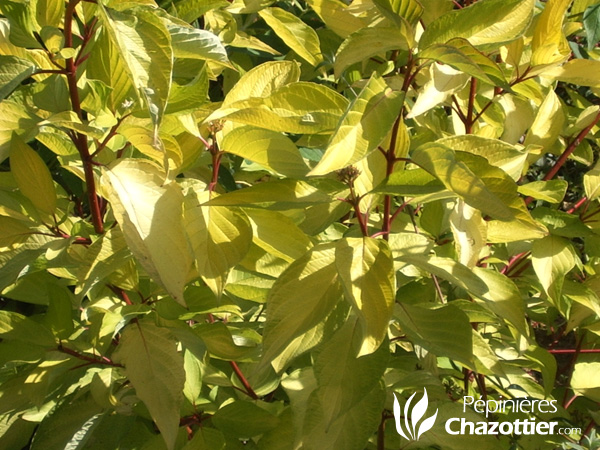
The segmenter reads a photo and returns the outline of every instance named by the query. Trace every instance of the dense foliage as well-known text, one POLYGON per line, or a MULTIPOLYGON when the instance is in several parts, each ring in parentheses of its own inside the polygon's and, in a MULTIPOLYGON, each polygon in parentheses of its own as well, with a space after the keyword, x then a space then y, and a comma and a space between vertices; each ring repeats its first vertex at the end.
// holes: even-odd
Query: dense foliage
MULTIPOLYGON (((595 138, 600 132, 600 3, 593 0, 355 0, 348 5, 339 0, 163 0, 1 0, 0 14, 0 449, 178 449, 343 450, 417 448, 452 449, 591 449, 600 446, 595 428, 600 422, 600 168, 595 138), (568 435, 448 436, 443 419, 461 414, 464 395, 485 399, 556 399, 559 410, 546 416, 576 430, 568 435), (404 399, 425 388, 439 419, 415 444, 401 438, 393 425, 393 393, 404 399)), ((519 414, 508 410, 494 419, 507 420, 519 414)), ((471 420, 486 420, 470 409, 471 420)))

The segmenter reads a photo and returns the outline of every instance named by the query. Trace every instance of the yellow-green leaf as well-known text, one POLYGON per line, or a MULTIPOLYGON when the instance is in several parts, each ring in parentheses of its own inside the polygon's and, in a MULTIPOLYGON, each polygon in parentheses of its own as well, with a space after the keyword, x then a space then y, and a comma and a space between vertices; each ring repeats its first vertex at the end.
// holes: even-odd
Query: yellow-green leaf
POLYGON ((549 298, 557 304, 559 301, 565 276, 576 264, 576 257, 571 244, 563 238, 551 235, 535 241, 532 248, 532 261, 534 270, 549 298))
POLYGON ((224 136, 220 147, 223 151, 240 156, 263 166, 273 171, 292 178, 302 178, 309 171, 298 149, 291 139, 280 133, 252 126, 242 126, 235 128, 224 136))
POLYGON ((323 58, 321 54, 319 38, 315 30, 306 24, 296 16, 278 7, 269 7, 259 11, 259 15, 292 50, 310 64, 315 66, 322 62, 323 58))
MULTIPOLYGON (((490 190, 482 180, 474 174, 472 170, 464 163, 456 159, 454 152, 441 144, 434 143, 421 146, 412 153, 412 160, 421 167, 436 177, 448 188, 466 201, 470 205, 491 216, 500 220, 513 220, 514 215, 506 204, 497 194, 490 190)), ((514 188, 516 194, 516 184, 514 188)))
POLYGON ((169 450, 174 450, 179 427, 180 409, 183 403, 183 390, 185 381, 184 362, 182 354, 178 352, 176 340, 166 328, 157 327, 152 321, 140 320, 127 326, 122 334, 118 347, 113 356, 115 361, 125 365, 124 372, 136 391, 136 396, 143 401, 159 429, 169 450))
POLYGON ((508 87, 506 80, 503 73, 495 62, 472 46, 467 39, 460 38, 455 38, 443 44, 435 44, 420 52, 418 56, 423 59, 431 59, 441 63, 450 65, 456 69, 479 79, 489 84, 508 87))
POLYGON ((26 223, 8 216, 0 215, 0 247, 9 247, 16 243, 19 243, 23 241, 32 234, 32 230, 28 227, 26 223))
POLYGON ((381 78, 373 75, 368 82, 346 111, 328 145, 325 153, 317 165, 309 174, 314 175, 323 175, 355 163, 365 157, 383 141, 392 127, 400 112, 404 99, 404 93, 390 90, 381 78))
POLYGON ((338 35, 344 38, 363 27, 368 25, 368 20, 363 20, 360 16, 352 14, 348 9, 348 6, 340 0, 308 0, 308 3, 312 8, 328 27, 338 35))
POLYGON ((572 59, 562 66, 554 68, 544 72, 543 75, 562 81, 583 86, 588 86, 597 88, 600 87, 600 77, 597 75, 600 70, 600 61, 589 59, 572 59))
POLYGON ((545 5, 544 9, 537 22, 534 30, 532 44, 532 54, 531 61, 532 65, 541 65, 559 63, 568 57, 571 51, 565 36, 562 30, 565 14, 572 0, 549 0, 545 5))
POLYGON ((36 65, 30 61, 11 55, 0 55, 0 100, 2 100, 6 97, 25 80, 31 76, 36 70, 36 65))
POLYGON ((227 275, 230 269, 243 259, 249 249, 252 239, 252 230, 248 218, 239 209, 216 206, 204 206, 211 196, 209 191, 200 191, 192 184, 188 190, 185 201, 185 226, 199 274, 218 297, 222 293, 227 275))
POLYGON ((549 151, 556 143, 558 138, 563 130, 563 125, 565 121, 565 112, 560 99, 555 92, 551 89, 542 103, 539 108, 534 121, 527 134, 524 144, 525 146, 532 145, 538 145, 544 147, 544 151, 549 151))
POLYGON ((143 160, 121 160, 105 170, 103 174, 104 185, 116 219, 125 236, 125 240, 138 261, 155 281, 161 283, 167 291, 176 301, 185 306, 183 291, 191 266, 192 261, 183 224, 183 193, 175 182, 165 183, 165 175, 151 162, 143 160))
POLYGON ((207 122, 224 118, 232 121, 265 128, 278 132, 301 133, 316 133, 333 131, 337 125, 348 103, 346 99, 335 91, 323 85, 306 82, 296 82, 284 86, 272 92, 264 98, 255 97, 230 103, 226 102, 214 113, 206 119, 207 122))
POLYGON ((391 317, 394 303, 395 287, 395 281, 392 256, 387 241, 368 238, 344 238, 336 244, 335 260, 336 266, 345 291, 347 300, 352 304, 360 320, 362 331, 362 342, 358 356, 367 355, 376 351, 386 337, 389 321, 391 317))
POLYGON ((288 84, 293 83, 298 81, 300 77, 300 69, 298 63, 294 61, 270 61, 259 65, 246 72, 231 89, 227 94, 223 103, 223 107, 241 100, 245 100, 251 98, 262 98, 267 97, 280 88, 288 84))
POLYGON ((380 54, 384 54, 388 51, 397 49, 408 50, 409 46, 409 41, 407 37, 407 30, 399 27, 367 27, 359 30, 351 34, 340 46, 336 54, 334 66, 336 78, 339 78, 346 69, 354 63, 361 62, 373 56, 380 54))
POLYGON ((112 42, 117 50, 132 84, 136 87, 139 98, 145 102, 151 117, 156 126, 160 124, 167 102, 171 85, 171 77, 173 66, 173 50, 171 44, 171 36, 165 25, 152 9, 140 7, 135 10, 135 14, 117 11, 107 8, 100 3, 98 7, 99 17, 105 27, 112 42))
POLYGON ((575 364, 571 382, 571 388, 578 394, 586 397, 596 402, 600 401, 600 381, 597 375, 600 370, 600 362, 580 362, 575 364))
POLYGON ((26 196, 33 204, 38 209, 49 214, 53 214, 56 209, 56 204, 57 198, 56 191, 50 171, 40 156, 16 134, 14 134, 11 141, 10 158, 11 170, 17 185, 22 194, 26 196))
POLYGON ((427 26, 419 42, 419 48, 423 50, 433 44, 446 42, 453 38, 459 37, 467 39, 473 46, 493 49, 497 49, 499 45, 513 41, 522 35, 529 25, 533 15, 535 0, 480 0, 469 7, 449 12, 439 17, 427 26))
POLYGON ((328 243, 315 246, 303 256, 289 266, 276 281, 271 290, 267 302, 267 319, 265 327, 263 342, 264 351, 263 362, 268 363, 277 356, 297 337, 311 329, 328 316, 342 295, 342 289, 339 283, 335 262, 336 258, 335 244, 328 243))

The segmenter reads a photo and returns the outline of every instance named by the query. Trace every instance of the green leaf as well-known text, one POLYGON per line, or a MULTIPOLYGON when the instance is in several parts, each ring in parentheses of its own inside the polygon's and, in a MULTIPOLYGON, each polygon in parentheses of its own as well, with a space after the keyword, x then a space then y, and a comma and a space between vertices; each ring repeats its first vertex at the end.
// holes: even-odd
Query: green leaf
POLYGON ((429 65, 429 79, 426 81, 409 113, 406 117, 409 119, 415 118, 437 106, 445 102, 454 94, 463 90, 470 78, 468 75, 449 66, 436 63, 429 65))
POLYGON ((563 130, 563 125, 566 118, 565 112, 560 99, 554 90, 550 90, 539 108, 534 121, 528 132, 524 142, 524 146, 535 145, 543 146, 544 151, 549 151, 556 143, 563 130))
POLYGON ((419 1, 415 0, 374 0, 375 5, 382 13, 385 16, 396 23, 396 25, 400 25, 403 19, 410 24, 413 25, 417 22, 424 12, 424 7, 419 1))
POLYGON ((53 27, 60 27, 63 16, 65 12, 65 4, 60 0, 37 0, 35 6, 36 20, 41 29, 46 26, 53 27))
POLYGON ((216 206, 231 206, 264 207, 276 210, 282 210, 298 208, 306 208, 313 205, 327 204, 333 202, 337 196, 344 197, 347 187, 339 182, 330 179, 322 180, 299 181, 288 179, 284 179, 259 184, 224 194, 210 200, 207 205, 216 206))
POLYGON ((135 85, 130 76, 128 70, 125 60, 121 57, 119 48, 112 39, 107 28, 102 28, 98 35, 94 51, 91 52, 86 64, 87 68, 86 74, 89 78, 100 81, 110 88, 107 105, 113 110, 122 109, 127 109, 126 105, 133 101, 137 95, 135 91, 135 85))
POLYGON ((517 149, 513 146, 497 139, 491 139, 474 135, 461 135, 446 137, 435 141, 456 151, 461 151, 484 157, 491 165, 500 168, 516 181, 522 176, 523 167, 527 157, 527 153, 517 149))
POLYGON ((10 247, 26 240, 31 234, 33 232, 27 224, 22 221, 5 216, 0 216, 0 247, 10 247))
POLYGON ((524 356, 531 361, 537 364, 542 375, 546 396, 550 396, 554 388, 556 379, 557 367, 557 361, 555 357, 544 348, 536 346, 531 346, 524 354, 524 356))
POLYGON ((534 241, 532 249, 532 261, 534 270, 549 298, 556 303, 559 301, 565 276, 576 264, 576 257, 573 249, 570 243, 564 239, 553 235, 534 241))
POLYGON ((89 394, 77 399, 69 398, 52 411, 40 424, 35 434, 31 446, 31 450, 58 450, 63 449, 82 450, 86 448, 86 444, 95 429, 103 419, 102 409, 89 394))
POLYGON ((396 259, 413 265, 442 278, 457 286, 458 286, 478 296, 484 295, 488 292, 488 288, 484 282, 470 269, 456 261, 450 258, 439 257, 435 256, 425 256, 411 253, 407 251, 398 255, 396 259))
POLYGON ((109 230, 97 240, 90 245, 87 250, 78 272, 78 277, 79 281, 75 291, 75 293, 81 296, 85 295, 93 286, 107 278, 111 274, 115 272, 125 262, 131 258, 131 253, 128 248, 123 234, 117 227, 109 230))
POLYGON ((393 309, 395 294, 395 280, 391 252, 386 240, 378 240, 366 238, 345 238, 336 243, 335 262, 347 299, 352 305, 359 317, 362 330, 362 342, 358 356, 368 355, 376 351, 385 339, 393 309))
POLYGON ((468 267, 473 268, 480 259, 481 252, 486 246, 487 228, 485 222, 482 217, 481 212, 467 205, 464 201, 459 199, 449 217, 452 232, 454 236, 454 242, 456 250, 458 254, 458 261, 468 267))
POLYGON ((306 24, 296 16, 278 7, 269 7, 259 11, 259 15, 290 48, 297 54, 313 66, 316 66, 323 61, 320 48, 320 44, 318 36, 314 29, 306 24))
POLYGON ((323 175, 348 166, 357 162, 366 156, 382 142, 392 127, 400 112, 404 99, 404 93, 390 90, 381 78, 373 75, 358 96, 351 104, 341 120, 327 147, 325 154, 309 175, 323 175))
POLYGON ((489 309, 512 325, 522 336, 529 336, 529 331, 525 316, 525 303, 519 290, 513 281, 506 276, 496 271, 475 267, 472 272, 487 285, 487 292, 476 294, 479 298, 486 301, 486 305, 489 309))
POLYGON ((251 222, 253 231, 253 238, 256 244, 269 253, 285 260, 291 263, 300 258, 312 247, 312 243, 306 234, 300 230, 292 220, 283 214, 275 211, 264 210, 253 208, 249 208, 245 210, 251 222))
POLYGON ((183 210, 183 195, 178 185, 174 182, 164 183, 164 176, 154 164, 143 160, 121 160, 104 171, 103 176, 104 185, 115 216, 123 232, 127 244, 139 262, 155 281, 160 282, 175 300, 185 306, 183 291, 192 262, 182 218, 183 210))
POLYGON ((580 362, 575 364, 571 380, 571 387, 576 393, 584 396, 596 402, 600 401, 600 382, 598 379, 597 375, 600 368, 600 363, 596 362, 580 362))
POLYGON ((207 118, 206 122, 224 118, 233 121, 265 128, 278 132, 301 133, 313 133, 330 132, 335 129, 348 103, 346 99, 330 88, 313 83, 303 82, 297 82, 283 86, 263 98, 255 97, 230 103, 226 102, 217 111, 207 118))
POLYGON ((348 5, 339 0, 308 0, 307 2, 327 26, 330 29, 343 38, 345 38, 352 33, 368 25, 367 21, 349 11, 348 5))
POLYGON ((557 64, 567 59, 571 52, 570 48, 562 29, 567 10, 572 2, 572 0, 555 0, 546 4, 542 12, 538 18, 533 33, 533 38, 531 44, 532 55, 531 60, 532 65, 536 65, 557 64))
POLYGON ((468 317, 459 309, 451 305, 446 305, 434 308, 426 308, 422 306, 401 303, 396 306, 395 313, 402 330, 414 343, 433 353, 437 356, 445 356, 470 368, 474 367, 471 326, 468 317), (444 324, 443 328, 440 324, 444 324))
POLYGON ((569 214, 565 212, 552 209, 545 207, 536 207, 532 212, 532 217, 547 227, 550 233, 554 235, 570 238, 579 238, 592 235, 593 233, 591 229, 583 223, 579 215, 575 214, 569 214))
POLYGON ((468 40, 461 38, 454 38, 443 44, 434 44, 418 54, 419 58, 435 60, 440 63, 447 64, 458 70, 463 72, 492 85, 509 88, 503 73, 496 63, 473 47, 468 40))
POLYGON ((587 40, 587 49, 592 50, 600 40, 600 4, 598 4, 587 7, 583 15, 583 24, 585 29, 587 40))
POLYGON ((300 178, 306 175, 308 169, 296 145, 287 137, 280 133, 251 126, 242 126, 235 128, 224 136, 220 147, 223 151, 237 155, 261 165, 273 171, 292 178, 300 178))
POLYGON ((126 327, 121 336, 118 348, 113 355, 115 361, 125 365, 124 372, 136 391, 136 395, 143 401, 159 429, 169 449, 174 450, 179 426, 180 410, 183 403, 183 391, 185 380, 184 363, 183 356, 177 350, 177 345, 175 339, 167 329, 158 327, 149 321, 139 320, 126 327))
POLYGON ((588 171, 583 177, 583 183, 586 195, 589 201, 593 201, 600 196, 600 163, 597 163, 592 170, 588 171))
POLYGON ((210 354, 222 359, 236 361, 241 361, 253 357, 257 352, 256 347, 236 345, 230 331, 224 323, 218 322, 213 323, 201 324, 194 328, 194 332, 200 337, 206 346, 210 354))
POLYGON ((139 7, 135 10, 135 14, 112 10, 99 4, 98 12, 101 22, 106 28, 110 39, 124 64, 125 69, 132 84, 136 87, 139 97, 147 104, 148 110, 157 130, 165 110, 171 86, 171 75, 173 67, 173 52, 170 33, 163 22, 152 9, 139 7))
POLYGON ((587 86, 596 88, 600 87, 600 79, 595 75, 600 68, 600 61, 589 59, 572 59, 563 65, 544 72, 544 76, 551 77, 559 81, 561 81, 582 86, 587 86))
POLYGON ((351 34, 340 46, 336 54, 334 66, 336 78, 340 78, 343 72, 352 65, 379 54, 383 54, 391 50, 408 50, 409 46, 406 29, 397 27, 367 27, 359 30, 351 34))
POLYGON ((220 431, 213 428, 205 427, 201 427, 195 431, 193 438, 181 449, 184 450, 224 450, 226 444, 225 439, 220 431))
POLYGON ((551 180, 547 181, 537 181, 524 184, 518 187, 518 192, 526 196, 530 196, 536 199, 543 200, 552 203, 560 203, 563 199, 567 191, 568 186, 568 182, 564 180, 551 180))
POLYGON ((11 171, 22 194, 26 196, 33 204, 36 208, 46 213, 51 214, 55 213, 57 198, 56 191, 52 177, 48 168, 40 156, 16 134, 14 134, 11 143, 10 157, 11 171))
POLYGON ((10 55, 0 55, 0 101, 5 98, 25 80, 35 73, 37 68, 35 64, 25 59, 10 55))
POLYGON ((199 29, 190 27, 184 27, 165 20, 164 22, 171 36, 171 42, 173 50, 173 56, 177 58, 183 58, 207 60, 215 62, 227 67, 231 66, 225 49, 218 37, 209 31, 199 29))
POLYGON ((44 346, 48 347, 52 347, 56 345, 56 340, 51 331, 42 324, 15 312, 6 311, 0 310, 0 338, 8 340, 15 340, 44 346))
POLYGON ((391 175, 380 185, 373 191, 387 194, 411 197, 430 194, 443 191, 445 187, 438 179, 423 169, 418 168, 413 170, 406 170, 395 172, 391 175))
POLYGON ((267 300, 266 322, 263 337, 263 364, 269 362, 278 355, 297 337, 308 331, 326 318, 336 305, 342 294, 342 289, 339 283, 335 262, 336 252, 334 244, 322 244, 314 247, 287 268, 275 282, 267 300), (311 295, 306 294, 310 291, 311 295))
POLYGON ((356 404, 351 408, 345 411, 336 420, 328 425, 323 419, 323 412, 315 394, 310 400, 304 422, 303 437, 303 450, 336 450, 340 449, 351 450, 363 450, 368 444, 368 440, 373 434, 381 420, 381 411, 385 403, 386 391, 381 385, 377 385, 356 404))
POLYGON ((347 321, 343 327, 324 345, 314 362, 314 371, 318 386, 314 394, 318 398, 322 415, 322 424, 326 429, 334 422, 362 400, 372 389, 378 385, 385 370, 389 357, 389 351, 386 345, 382 345, 373 353, 357 357, 357 351, 363 345, 359 330, 360 326, 357 321, 352 319, 347 321))
POLYGON ((280 88, 291 83, 299 82, 300 74, 300 69, 298 63, 294 61, 270 61, 259 65, 246 72, 231 89, 227 94, 223 103, 223 107, 234 103, 241 100, 245 100, 251 98, 263 98, 267 97, 280 88))
POLYGON ((506 204, 496 193, 491 191, 481 179, 475 175, 467 165, 457 160, 454 152, 444 145, 433 143, 423 145, 413 152, 411 157, 412 161, 439 179, 447 188, 455 193, 471 206, 499 220, 512 220, 514 215, 506 204))
POLYGON ((467 39, 474 47, 496 49, 499 45, 510 42, 520 37, 527 30, 534 13, 534 0, 482 0, 469 7, 449 12, 435 20, 427 26, 419 42, 419 48, 423 50, 436 43, 443 43, 458 37, 467 39))
POLYGON ((193 186, 187 193, 185 203, 185 227, 199 274, 210 287, 217 296, 221 295, 227 275, 230 269, 243 259, 249 249, 252 239, 252 230, 248 219, 243 212, 236 209, 217 206, 204 206, 210 197, 210 191, 198 192, 193 186))
POLYGON ((171 35, 171 43, 173 47, 173 55, 176 58, 200 59, 215 62, 227 67, 232 67, 227 56, 227 51, 217 36, 208 31, 190 27, 184 27, 165 20, 165 24, 171 35))
POLYGON ((9 100, 3 100, 0 104, 0 161, 4 161, 9 155, 12 139, 14 132, 20 136, 26 141, 33 138, 37 128, 37 124, 41 119, 28 109, 19 104, 9 100))
POLYGON ((261 435, 275 428, 279 425, 279 419, 268 411, 248 401, 243 401, 235 401, 219 409, 212 417, 212 421, 216 428, 220 430, 226 435, 238 438, 249 438, 261 435))

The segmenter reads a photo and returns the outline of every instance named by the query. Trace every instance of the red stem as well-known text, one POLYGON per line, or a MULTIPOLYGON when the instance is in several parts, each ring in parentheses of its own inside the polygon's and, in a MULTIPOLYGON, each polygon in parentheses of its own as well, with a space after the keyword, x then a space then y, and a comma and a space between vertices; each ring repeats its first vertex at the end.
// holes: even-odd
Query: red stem
MULTIPOLYGON (((392 135, 390 141, 390 146, 385 154, 386 160, 386 179, 393 173, 396 160, 395 149, 396 151, 397 137, 398 131, 402 118, 401 113, 397 118, 392 129, 392 135)), ((391 211, 392 197, 391 195, 384 195, 384 208, 382 232, 385 240, 389 240, 389 233, 391 229, 392 219, 391 211)))
POLYGON ((584 196, 577 202, 568 210, 567 211, 568 214, 572 214, 573 213, 583 205, 587 200, 587 198, 588 197, 584 196))
MULTIPOLYGON (((77 132, 72 137, 73 141, 79 153, 83 165, 88 197, 92 219, 96 234, 102 234, 104 229, 98 197, 96 193, 95 181, 93 167, 88 145, 87 138, 84 134, 77 132)), ((81 108, 81 103, 77 85, 77 66, 73 58, 66 59, 66 74, 72 108, 82 122, 86 119, 81 108)), ((80 0, 70 0, 67 5, 65 15, 64 33, 65 43, 65 48, 73 48, 73 34, 72 30, 73 22, 73 17, 76 6, 80 0)), ((84 37, 89 40, 92 35, 84 37)))
POLYGON ((76 351, 62 346, 60 343, 57 349, 58 351, 69 355, 88 362, 95 364, 106 365, 116 367, 123 367, 122 365, 114 362, 108 358, 102 356, 100 359, 82 354, 76 351))
MULTIPOLYGON (((600 111, 598 113, 590 125, 589 125, 579 133, 573 141, 569 144, 565 150, 561 155, 554 165, 544 177, 543 180, 546 181, 553 179, 576 148, 587 135, 591 130, 600 120, 600 111)), ((534 199, 530 196, 525 199, 525 202, 528 206, 534 199)))
MULTIPOLYGON (((253 399, 256 400, 260 398, 253 389, 236 362, 234 361, 229 361, 230 365, 239 381, 241 382, 244 387, 245 391, 244 392, 253 399)), ((215 321, 214 317, 210 312, 207 316, 209 323, 214 323, 215 321)))
POLYGON ((469 100, 467 113, 465 125, 465 134, 472 134, 472 130, 474 122, 475 122, 473 114, 474 114, 474 105, 477 87, 477 79, 474 77, 472 77, 470 87, 469 100))
POLYGON ((600 349, 549 349, 547 351, 552 354, 573 354, 578 353, 582 354, 587 353, 600 353, 600 349))

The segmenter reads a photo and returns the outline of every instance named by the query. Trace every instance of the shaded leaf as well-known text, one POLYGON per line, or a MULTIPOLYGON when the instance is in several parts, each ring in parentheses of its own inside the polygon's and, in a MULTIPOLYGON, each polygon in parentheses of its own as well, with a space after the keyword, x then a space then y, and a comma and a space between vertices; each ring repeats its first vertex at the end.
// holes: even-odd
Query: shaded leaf
POLYGON ((180 409, 183 402, 183 391, 185 379, 184 364, 183 356, 178 352, 175 339, 167 329, 158 327, 149 321, 140 320, 126 327, 120 339, 119 345, 113 356, 116 361, 122 363, 125 367, 124 372, 136 390, 136 395, 143 401, 157 425, 169 449, 174 449, 179 426, 180 409))

